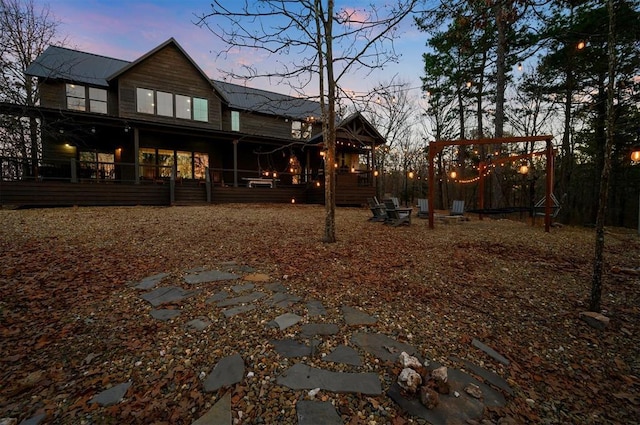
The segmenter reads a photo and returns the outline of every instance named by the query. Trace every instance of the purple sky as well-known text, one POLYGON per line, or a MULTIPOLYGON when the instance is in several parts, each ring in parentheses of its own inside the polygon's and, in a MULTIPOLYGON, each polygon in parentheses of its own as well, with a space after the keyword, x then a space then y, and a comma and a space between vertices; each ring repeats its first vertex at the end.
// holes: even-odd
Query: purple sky
MULTIPOLYGON (((67 47, 125 60, 135 59, 172 37, 176 39, 199 66, 212 78, 220 79, 224 76, 219 69, 241 71, 240 64, 247 62, 257 63, 261 71, 275 69, 275 60, 285 62, 290 58, 284 57, 275 58, 248 52, 230 55, 226 58, 216 58, 216 53, 224 47, 207 29, 198 27, 193 23, 198 15, 208 11, 210 2, 206 0, 156 0, 150 1, 104 0, 52 0, 48 2, 50 11, 60 23, 59 34, 68 37, 67 47)), ((407 19, 402 29, 402 38, 396 42, 396 50, 403 54, 400 63, 389 66, 383 70, 377 70, 369 76, 363 74, 349 75, 342 83, 343 88, 359 92, 365 92, 397 75, 400 80, 408 82, 413 87, 418 87, 422 68, 421 56, 424 51, 426 37, 412 26, 412 19, 407 19)), ((250 86, 286 93, 291 92, 287 86, 267 86, 266 82, 257 80, 249 82, 250 86)), ((367 3, 354 0, 349 2, 350 6, 367 3)), ((36 4, 47 4, 47 0, 35 0, 36 4)), ((309 90, 317 91, 315 86, 309 90)))

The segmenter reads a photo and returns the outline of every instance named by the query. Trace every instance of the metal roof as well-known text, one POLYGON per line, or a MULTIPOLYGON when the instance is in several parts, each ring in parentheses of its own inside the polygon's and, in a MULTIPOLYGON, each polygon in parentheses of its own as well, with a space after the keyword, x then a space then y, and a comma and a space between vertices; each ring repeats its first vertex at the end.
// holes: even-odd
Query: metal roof
POLYGON ((128 65, 128 61, 121 60, 56 46, 49 46, 25 71, 26 75, 43 78, 58 79, 71 82, 80 83, 103 87, 108 87, 108 77, 128 65))
POLYGON ((228 101, 230 108, 286 117, 303 120, 309 117, 313 117, 318 121, 321 116, 320 103, 308 99, 296 97, 221 81, 214 81, 214 85, 221 91, 228 101))

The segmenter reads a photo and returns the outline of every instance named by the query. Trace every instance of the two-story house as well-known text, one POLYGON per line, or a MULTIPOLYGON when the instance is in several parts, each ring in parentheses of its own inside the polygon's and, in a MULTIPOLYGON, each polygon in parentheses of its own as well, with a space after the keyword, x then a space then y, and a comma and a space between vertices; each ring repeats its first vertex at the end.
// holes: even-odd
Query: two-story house
MULTIPOLYGON (((323 202, 324 165, 320 103, 310 100, 210 79, 173 38, 132 62, 59 47, 51 46, 28 67, 26 74, 38 78, 40 104, 28 113, 41 119, 42 160, 36 176, 24 176, 21 186, 0 182, 0 203, 24 205, 63 205, 156 204, 206 202, 323 202)), ((337 156, 339 172, 336 196, 337 204, 362 204, 375 190, 373 163, 375 148, 385 142, 376 129, 359 114, 353 114, 338 126, 337 156)))

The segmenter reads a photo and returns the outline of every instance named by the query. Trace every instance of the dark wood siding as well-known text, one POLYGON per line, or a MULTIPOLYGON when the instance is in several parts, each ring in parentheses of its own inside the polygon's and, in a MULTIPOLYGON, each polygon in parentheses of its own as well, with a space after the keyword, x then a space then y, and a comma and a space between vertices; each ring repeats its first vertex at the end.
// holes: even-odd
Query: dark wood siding
POLYGON ((44 107, 56 109, 66 109, 65 83, 57 81, 47 81, 41 80, 39 86, 40 105, 44 107))
MULTIPOLYGON (((271 115, 266 115, 257 113, 245 112, 240 112, 240 132, 242 133, 273 137, 293 140, 292 135, 292 124, 290 119, 271 115)), ((223 112, 222 128, 227 131, 231 131, 231 110, 225 109, 223 112)), ((321 130, 321 123, 316 123, 313 127, 312 135, 318 134, 321 130)))
POLYGON ((168 205, 170 201, 169 185, 153 185, 95 184, 76 184, 53 182, 30 183, 16 182, 1 182, 0 187, 0 204, 5 205, 46 207, 44 206, 71 206, 76 205, 80 206, 135 205, 168 205))
POLYGON ((176 46, 170 45, 167 46, 128 70, 118 78, 119 92, 119 116, 125 118, 133 118, 161 123, 187 125, 217 129, 221 129, 221 101, 209 83, 176 46), (208 99, 209 123, 154 115, 137 113, 136 100, 136 88, 143 88, 163 91, 180 95, 191 96, 208 99))

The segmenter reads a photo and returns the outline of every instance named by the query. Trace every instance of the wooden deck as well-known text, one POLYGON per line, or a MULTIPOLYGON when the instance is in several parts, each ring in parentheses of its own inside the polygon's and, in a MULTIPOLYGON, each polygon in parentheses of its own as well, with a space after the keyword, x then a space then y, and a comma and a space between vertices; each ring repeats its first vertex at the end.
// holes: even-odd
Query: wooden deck
MULTIPOLYGON (((73 183, 60 181, 28 182, 23 181, 13 182, 0 181, 0 206, 17 208, 28 207, 83 206, 97 206, 170 205, 190 205, 207 203, 207 186, 203 184, 175 184, 173 195, 170 184, 142 184, 107 182, 95 182, 73 183)), ((211 186, 210 202, 216 204, 231 203, 283 203, 324 204, 324 187, 295 185, 293 186, 279 186, 275 188, 255 187, 229 187, 211 186)), ((375 187, 338 187, 336 193, 336 206, 360 206, 366 204, 366 199, 375 195, 375 187)))

